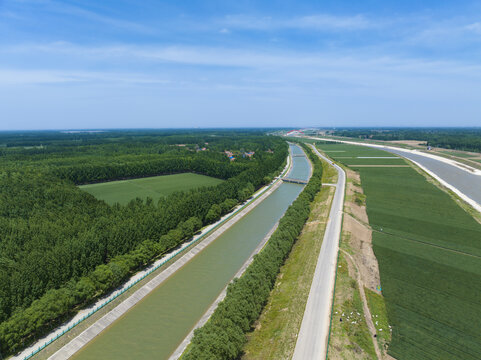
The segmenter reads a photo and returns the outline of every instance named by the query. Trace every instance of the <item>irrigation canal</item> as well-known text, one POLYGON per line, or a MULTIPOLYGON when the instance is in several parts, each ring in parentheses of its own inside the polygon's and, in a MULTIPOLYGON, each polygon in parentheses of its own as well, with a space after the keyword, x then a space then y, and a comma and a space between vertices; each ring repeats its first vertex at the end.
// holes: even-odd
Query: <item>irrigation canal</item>
POLYGON ((419 164, 456 189, 474 202, 479 206, 481 206, 481 175, 469 172, 451 164, 429 157, 422 153, 414 153, 411 151, 399 148, 388 147, 376 144, 372 144, 361 142, 357 142, 334 139, 314 137, 310 137, 311 139, 345 143, 355 145, 373 147, 401 156, 418 163, 419 164))
MULTIPOLYGON (((250 212, 236 223, 133 308, 72 357, 77 360, 102 359, 167 359, 188 334, 205 312, 268 233, 303 189, 302 185, 290 183, 282 183, 275 191, 250 212)), ((310 173, 310 165, 301 148, 291 144, 293 167, 287 177, 294 179, 307 180, 310 173)))
POLYGON ((417 162, 434 173, 442 179, 456 188, 464 194, 476 202, 481 206, 481 176, 470 173, 457 167, 440 161, 435 159, 424 156, 421 154, 416 154, 399 149, 382 149, 395 154, 400 155, 417 162))

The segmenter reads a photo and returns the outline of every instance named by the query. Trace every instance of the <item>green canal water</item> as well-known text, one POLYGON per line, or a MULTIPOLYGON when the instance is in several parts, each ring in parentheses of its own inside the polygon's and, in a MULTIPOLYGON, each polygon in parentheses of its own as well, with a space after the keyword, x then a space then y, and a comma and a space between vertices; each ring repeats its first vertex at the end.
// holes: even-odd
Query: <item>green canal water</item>
POLYGON ((293 156, 294 154, 293 160, 294 158, 293 166, 291 170, 286 176, 293 179, 307 180, 309 176, 310 172, 310 168, 309 163, 303 151, 300 147, 296 146, 290 146, 293 156), (296 155, 303 155, 303 157, 299 157, 296 155))
MULTIPOLYGON (((122 317, 81 350, 74 358, 78 360, 99 359, 167 359, 183 340, 269 231, 282 216, 287 208, 298 195, 303 187, 297 184, 283 183, 278 189, 217 239, 122 317)), ((309 172, 309 165, 306 159, 301 157, 294 157, 294 166, 289 176, 300 179, 307 179, 309 172)), ((294 146, 296 153, 301 150, 294 146)))

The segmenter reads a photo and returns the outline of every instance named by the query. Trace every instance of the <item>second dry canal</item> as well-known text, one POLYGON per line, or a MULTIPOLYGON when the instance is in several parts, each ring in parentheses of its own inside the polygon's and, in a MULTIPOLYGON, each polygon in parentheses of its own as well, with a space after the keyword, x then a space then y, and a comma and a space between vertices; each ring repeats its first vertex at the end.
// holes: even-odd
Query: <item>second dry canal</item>
MULTIPOLYGON (((99 359, 167 359, 188 334, 205 312, 268 233, 303 189, 302 185, 284 183, 250 212, 230 228, 133 308, 124 316, 115 322, 73 357, 78 360, 99 359)), ((305 156, 293 156, 293 169, 287 177, 296 179, 307 180, 310 172, 310 166, 305 156)), ((304 154, 298 146, 291 145, 291 149, 294 155, 304 154)))

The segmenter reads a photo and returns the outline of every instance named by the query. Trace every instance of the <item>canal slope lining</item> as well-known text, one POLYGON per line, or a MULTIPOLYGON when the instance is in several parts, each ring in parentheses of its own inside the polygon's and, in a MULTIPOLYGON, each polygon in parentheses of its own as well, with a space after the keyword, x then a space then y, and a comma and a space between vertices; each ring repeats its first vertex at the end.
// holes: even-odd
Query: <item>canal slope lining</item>
MULTIPOLYGON (((81 310, 71 319, 14 356, 9 360, 25 360, 30 358, 71 329, 92 315, 97 311, 144 278, 152 272, 156 270, 197 242, 229 218, 253 201, 267 189, 278 181, 276 177, 271 183, 258 190, 246 204, 237 206, 234 210, 224 216, 218 221, 203 228, 200 234, 196 235, 189 241, 184 243, 177 249, 167 254, 143 270, 136 273, 120 287, 108 295, 100 299, 93 304, 81 310)), ((280 174, 284 175, 288 173, 292 166, 290 155, 287 159, 287 164, 280 174)))
POLYGON ((422 156, 448 164, 467 172, 481 177, 481 170, 474 169, 470 170, 466 170, 466 165, 461 165, 454 160, 448 159, 431 154, 427 154, 413 150, 408 150, 395 147, 373 144, 363 143, 348 141, 314 137, 306 137, 313 140, 326 141, 344 143, 352 145, 372 147, 382 149, 387 151, 392 150, 400 153, 397 154, 413 163, 439 182, 441 184, 455 193, 460 198, 476 210, 481 213, 481 204, 468 196, 453 185, 449 183, 433 172, 418 162, 402 155, 403 152, 410 153, 417 155, 422 156))
MULTIPOLYGON (((144 297, 151 292, 202 250, 254 208, 277 189, 282 183, 279 177, 269 185, 258 191, 248 203, 241 208, 235 211, 227 216, 232 216, 228 221, 218 228, 210 235, 175 262, 125 300, 67 344, 49 358, 53 360, 64 359, 68 359, 103 331, 107 327, 124 314, 144 297)), ((288 174, 292 167, 291 149, 289 149, 290 154, 287 165, 282 174, 288 174)), ((211 229, 226 219, 222 219, 218 222, 209 228, 211 229)), ((190 244, 196 240, 193 240, 190 244)))
MULTIPOLYGON (((208 309, 191 331, 174 352, 169 358, 169 360, 178 360, 190 343, 193 337, 195 330, 203 326, 208 320, 212 315, 220 302, 225 298, 229 283, 223 290, 220 294, 208 309)), ((278 226, 278 221, 272 229, 271 229, 251 255, 235 275, 231 281, 235 278, 240 277, 251 263, 254 257, 265 245, 278 226)))
MULTIPOLYGON (((203 326, 213 314, 218 305, 225 297, 228 285, 231 284, 230 283, 226 286, 218 297, 187 336, 169 358, 169 360, 175 360, 179 359, 187 347, 190 343, 193 337, 195 330, 203 326)), ((254 256, 262 250, 278 226, 278 221, 263 239, 243 265, 235 275, 231 281, 235 278, 240 277, 244 273, 248 266, 252 263, 254 256)), ((309 169, 310 169, 308 177, 307 182, 309 181, 312 175, 313 170, 313 166, 308 156, 304 153, 309 164, 309 169)), ((286 176, 290 175, 287 172, 286 176)))

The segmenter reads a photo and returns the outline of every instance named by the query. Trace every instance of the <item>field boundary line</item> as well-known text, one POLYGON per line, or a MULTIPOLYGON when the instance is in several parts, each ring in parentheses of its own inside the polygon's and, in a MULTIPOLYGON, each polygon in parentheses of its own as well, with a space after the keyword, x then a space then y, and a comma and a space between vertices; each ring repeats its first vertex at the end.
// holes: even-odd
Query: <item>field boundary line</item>
MULTIPOLYGON (((329 215, 323 239, 308 297, 296 343, 292 360, 318 358, 323 358, 327 355, 327 351, 331 322, 331 318, 334 290, 335 292, 336 270, 339 248, 339 243, 341 235, 346 179, 345 173, 343 169, 331 162, 338 173, 338 180, 329 215), (322 296, 327 292, 328 296, 322 296)), ((310 145, 315 155, 325 161, 329 161, 326 157, 319 152, 316 147, 311 144, 310 145)))
MULTIPOLYGON (((340 253, 338 250, 335 265, 334 286, 332 295, 331 310, 329 322, 329 327, 326 346, 326 354, 325 359, 328 360, 329 351, 329 347, 332 330, 332 324, 334 307, 337 281, 338 269, 339 259, 340 253)), ((338 244, 338 248, 340 251, 340 243, 342 239, 344 218, 345 210, 344 212, 345 204, 345 200, 344 200, 342 208, 341 225, 339 240, 338 244)), ((331 162, 331 167, 335 162, 324 152, 318 149, 319 153, 323 153, 324 157, 328 160, 327 163, 331 162)), ((344 188, 344 195, 342 199, 345 199, 346 191, 347 186, 345 185, 344 188)), ((336 162, 337 165, 342 169, 342 167, 336 162)), ((347 173, 346 175, 346 183, 347 185, 347 173)))
MULTIPOLYGON (((350 141, 330 139, 317 137, 308 137, 306 138, 322 141, 338 142, 353 145, 395 150, 400 151, 404 151, 434 159, 435 160, 449 164, 469 173, 481 176, 481 170, 475 169, 473 167, 473 171, 466 169, 466 166, 460 166, 458 162, 438 156, 417 151, 395 147, 364 143, 358 143, 350 141)), ((416 165, 424 171, 443 185, 451 190, 463 200, 476 210, 481 213, 481 204, 479 204, 454 186, 450 184, 416 161, 409 159, 404 156, 399 155, 416 165)))
MULTIPOLYGON (((155 277, 129 297, 97 321, 75 338, 50 357, 49 359, 54 360, 67 359, 69 358, 93 339, 147 295, 151 292, 187 263, 195 256, 219 237, 223 233, 243 217, 279 187, 282 182, 278 180, 270 187, 264 191, 253 201, 245 205, 225 220, 217 227, 210 230, 202 237, 194 241, 197 245, 192 248, 174 263, 155 277)), ((184 250, 194 244, 192 241, 184 250)))
MULTIPOLYGON (((289 173, 293 164, 291 150, 289 146, 289 155, 287 158, 287 163, 281 174, 274 179, 270 184, 265 186, 254 193, 251 198, 244 204, 239 206, 230 213, 226 215, 217 222, 209 225, 205 228, 206 232, 200 235, 189 242, 183 243, 180 249, 176 250, 160 259, 155 262, 139 273, 144 272, 143 276, 138 277, 138 273, 133 275, 122 287, 120 291, 115 291, 103 299, 97 302, 93 309, 76 321, 75 317, 29 347, 25 349, 18 354, 11 357, 10 360, 26 360, 31 358, 95 313, 124 293, 158 269, 194 245, 204 240, 214 232, 221 229, 231 219, 238 215, 242 218, 249 211, 256 206, 282 184, 282 177, 289 173), (245 210, 251 207, 248 211, 240 214, 245 210)), ((152 280, 139 289, 132 295, 91 325, 78 336, 65 345, 48 359, 56 359, 54 356, 71 343, 78 338, 85 332, 138 292, 152 281, 152 280)), ((168 270, 183 258, 180 258, 163 271, 157 277, 168 270)), ((191 249, 192 250, 198 247, 197 246, 191 249)))
POLYGON ((378 360, 383 358, 377 341, 375 336, 377 332, 372 319, 372 315, 370 309, 368 305, 367 300, 364 289, 364 284, 362 281, 359 267, 354 259, 349 253, 342 249, 340 250, 349 260, 352 264, 356 272, 356 280, 358 284, 360 296, 363 304, 363 308, 368 329, 371 334, 371 338, 378 360))
POLYGON ((371 230, 381 234, 385 234, 389 236, 396 237, 405 240, 413 242, 419 243, 437 248, 443 250, 456 253, 462 255, 473 257, 481 259, 481 256, 464 252, 460 250, 456 250, 451 248, 440 245, 433 244, 422 240, 419 240, 400 235, 379 230, 371 227, 371 230))

